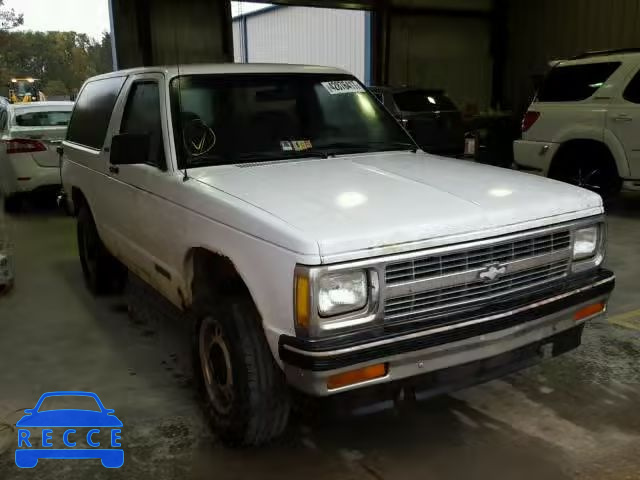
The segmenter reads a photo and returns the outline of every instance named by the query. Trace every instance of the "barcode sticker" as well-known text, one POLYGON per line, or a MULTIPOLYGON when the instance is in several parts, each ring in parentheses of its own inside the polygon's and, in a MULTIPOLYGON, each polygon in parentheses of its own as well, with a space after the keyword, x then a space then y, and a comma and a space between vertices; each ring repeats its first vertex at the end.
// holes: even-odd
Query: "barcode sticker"
POLYGON ((353 80, 342 80, 336 81, 322 82, 323 87, 332 95, 338 94, 359 93, 363 93, 365 90, 357 81, 353 80))

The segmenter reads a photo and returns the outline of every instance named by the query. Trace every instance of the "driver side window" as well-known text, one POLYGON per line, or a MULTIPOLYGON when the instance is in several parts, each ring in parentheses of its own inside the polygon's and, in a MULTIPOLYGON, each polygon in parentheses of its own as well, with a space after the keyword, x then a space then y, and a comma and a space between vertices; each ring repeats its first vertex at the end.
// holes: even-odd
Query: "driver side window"
POLYGON ((162 131, 159 89, 158 83, 154 81, 143 81, 134 83, 129 93, 120 128, 120 133, 146 134, 150 136, 149 158, 145 162, 162 170, 166 170, 166 164, 162 131))

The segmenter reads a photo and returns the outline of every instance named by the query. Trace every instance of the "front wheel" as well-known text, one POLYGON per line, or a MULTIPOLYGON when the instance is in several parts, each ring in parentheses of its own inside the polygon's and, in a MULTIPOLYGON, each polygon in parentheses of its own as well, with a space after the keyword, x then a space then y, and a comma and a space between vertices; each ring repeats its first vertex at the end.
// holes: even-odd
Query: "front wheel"
POLYGON ((195 352, 200 369, 200 386, 204 399, 206 412, 221 440, 228 445, 257 445, 265 443, 280 435, 287 425, 290 408, 290 400, 283 374, 274 360, 263 332, 259 315, 250 299, 239 297, 200 306, 195 342, 195 352))
POLYGON ((79 255, 84 278, 87 286, 92 293, 97 294, 118 293, 123 290, 127 274, 126 268, 114 257, 110 254, 100 239, 92 214, 87 206, 83 205, 80 209, 77 220, 77 238, 79 255))

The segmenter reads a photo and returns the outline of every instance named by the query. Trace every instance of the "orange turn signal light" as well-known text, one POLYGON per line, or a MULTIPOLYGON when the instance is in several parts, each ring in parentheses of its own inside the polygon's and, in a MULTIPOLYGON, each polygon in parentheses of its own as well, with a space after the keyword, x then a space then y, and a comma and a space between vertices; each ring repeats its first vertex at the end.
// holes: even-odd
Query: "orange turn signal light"
POLYGON ((331 390, 377 378, 385 377, 388 369, 386 364, 377 364, 355 370, 349 371, 329 377, 327 381, 327 387, 331 390))
POLYGON ((605 303, 598 303, 589 305, 578 310, 574 315, 574 320, 579 321, 583 319, 604 311, 605 307, 605 303))
POLYGON ((298 326, 305 328, 309 328, 310 312, 310 293, 309 278, 302 276, 296 276, 295 293, 295 304, 296 322, 298 326))

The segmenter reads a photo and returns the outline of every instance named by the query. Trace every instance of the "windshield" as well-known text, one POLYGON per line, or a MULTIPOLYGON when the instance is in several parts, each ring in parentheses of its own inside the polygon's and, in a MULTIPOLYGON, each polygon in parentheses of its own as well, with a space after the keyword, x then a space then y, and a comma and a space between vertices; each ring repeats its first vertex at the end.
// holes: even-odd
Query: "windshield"
POLYGON ((31 111, 27 113, 16 113, 16 125, 21 126, 45 127, 56 126, 66 126, 69 122, 72 111, 31 111))
POLYGON ((420 90, 410 90, 397 93, 393 95, 396 104, 401 111, 412 112, 456 111, 457 109, 453 102, 445 95, 440 91, 420 90))
POLYGON ((262 74, 245 75, 195 75, 178 77, 171 82, 172 115, 178 158, 180 167, 237 163, 245 161, 263 161, 310 156, 320 157, 348 153, 406 149, 415 149, 413 142, 395 120, 355 78, 349 75, 291 74, 266 75, 262 74))

